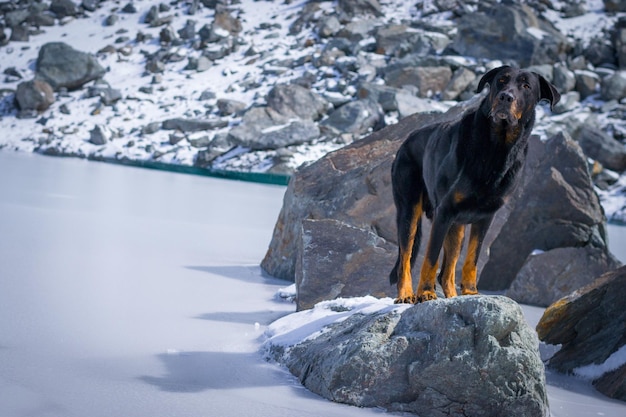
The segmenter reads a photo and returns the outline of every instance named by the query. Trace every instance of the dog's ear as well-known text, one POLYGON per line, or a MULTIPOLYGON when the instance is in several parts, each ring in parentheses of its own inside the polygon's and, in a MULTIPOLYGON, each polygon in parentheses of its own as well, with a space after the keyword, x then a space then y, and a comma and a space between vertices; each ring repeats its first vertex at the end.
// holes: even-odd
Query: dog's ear
POLYGON ((480 80, 477 88, 476 93, 481 93, 484 88, 486 84, 490 84, 493 80, 497 74, 499 72, 504 69, 509 68, 511 68, 508 66, 503 66, 492 69, 485 74, 483 76, 480 80))
POLYGON ((549 82, 542 76, 540 74, 534 73, 537 77, 539 81, 540 91, 540 96, 539 100, 548 100, 550 103, 550 108, 552 111, 554 106, 558 103, 561 97, 560 93, 557 91, 556 87, 549 82))

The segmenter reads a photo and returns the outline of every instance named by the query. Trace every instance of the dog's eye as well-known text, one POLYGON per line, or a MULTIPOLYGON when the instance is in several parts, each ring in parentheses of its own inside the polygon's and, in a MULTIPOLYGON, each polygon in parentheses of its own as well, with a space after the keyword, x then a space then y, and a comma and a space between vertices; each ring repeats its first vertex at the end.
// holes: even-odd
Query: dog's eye
POLYGON ((529 89, 531 88, 529 84, 528 83, 524 83, 523 86, 524 89, 529 89))

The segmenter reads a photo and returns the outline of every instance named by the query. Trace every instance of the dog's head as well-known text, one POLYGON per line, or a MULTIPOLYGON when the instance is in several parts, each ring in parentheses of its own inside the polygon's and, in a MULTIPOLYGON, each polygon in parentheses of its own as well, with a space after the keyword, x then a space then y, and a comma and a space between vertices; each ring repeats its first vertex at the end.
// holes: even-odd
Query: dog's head
POLYGON ((491 70, 484 75, 479 82, 477 92, 481 92, 486 85, 490 86, 488 99, 490 104, 489 115, 494 122, 506 121, 510 126, 516 126, 520 123, 524 123, 532 117, 536 104, 542 100, 549 100, 551 108, 560 100, 560 95, 554 86, 542 76, 534 72, 519 69, 508 66, 503 66, 491 70))

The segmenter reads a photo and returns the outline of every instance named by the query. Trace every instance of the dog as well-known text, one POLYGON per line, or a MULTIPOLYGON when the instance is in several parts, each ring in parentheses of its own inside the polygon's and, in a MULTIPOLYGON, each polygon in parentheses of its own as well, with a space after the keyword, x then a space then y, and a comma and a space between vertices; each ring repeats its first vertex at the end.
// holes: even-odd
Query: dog
POLYGON ((488 85, 490 90, 478 107, 467 111, 454 120, 428 125, 414 131, 399 148, 392 166, 392 187, 395 206, 399 249, 396 263, 390 275, 390 284, 397 284, 398 294, 395 303, 417 303, 436 299, 435 287, 437 278, 446 297, 456 297, 455 270, 463 243, 466 225, 471 225, 467 254, 462 268, 461 295, 477 294, 477 262, 484 238, 496 211, 505 203, 515 187, 527 155, 529 137, 535 121, 535 107, 541 100, 548 100, 551 108, 561 99, 558 90, 542 76, 536 73, 507 66, 503 66, 489 71, 480 79, 476 93, 480 93, 488 85), (417 292, 413 292, 411 271, 420 249, 422 214, 432 221, 432 227, 421 270, 417 292), (438 261, 443 246, 443 257, 441 271, 437 277, 438 261))

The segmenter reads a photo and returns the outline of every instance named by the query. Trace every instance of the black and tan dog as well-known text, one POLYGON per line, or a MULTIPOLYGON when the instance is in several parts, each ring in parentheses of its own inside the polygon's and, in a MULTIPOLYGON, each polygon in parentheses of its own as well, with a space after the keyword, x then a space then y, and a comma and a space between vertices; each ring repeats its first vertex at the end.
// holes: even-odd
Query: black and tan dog
POLYGON ((529 137, 535 121, 535 105, 544 98, 553 106, 561 98, 553 85, 536 73, 505 66, 488 71, 480 80, 477 93, 489 84, 489 93, 476 110, 467 112, 455 121, 429 125, 414 131, 398 150, 392 169, 392 182, 394 201, 396 205, 399 253, 395 266, 389 277, 392 285, 397 283, 398 293, 397 303, 421 302, 436 299, 435 286, 439 256, 442 246, 444 251, 439 280, 446 298, 456 296, 455 267, 461 251, 466 225, 472 224, 466 257, 462 270, 461 294, 476 294, 477 262, 483 239, 496 211, 502 206, 512 191, 526 158, 529 137), (432 220, 432 228, 422 267, 417 292, 413 292, 411 270, 419 250, 422 213, 432 220))

